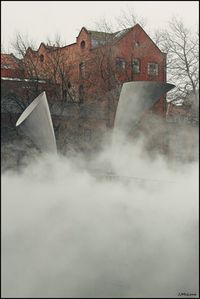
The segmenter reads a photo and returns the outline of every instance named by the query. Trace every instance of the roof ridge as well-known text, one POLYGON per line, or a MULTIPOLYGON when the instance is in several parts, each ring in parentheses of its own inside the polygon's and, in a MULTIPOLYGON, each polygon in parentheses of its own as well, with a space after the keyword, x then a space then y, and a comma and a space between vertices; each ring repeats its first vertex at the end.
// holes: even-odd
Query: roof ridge
POLYGON ((99 31, 95 30, 87 30, 89 34, 90 32, 93 33, 91 32, 96 33, 100 33, 111 34, 115 34, 112 32, 99 31))
POLYGON ((93 30, 87 29, 88 32, 102 33, 111 34, 115 34, 122 31, 127 31, 132 29, 135 25, 127 28, 126 28, 113 32, 107 32, 103 31, 93 30))

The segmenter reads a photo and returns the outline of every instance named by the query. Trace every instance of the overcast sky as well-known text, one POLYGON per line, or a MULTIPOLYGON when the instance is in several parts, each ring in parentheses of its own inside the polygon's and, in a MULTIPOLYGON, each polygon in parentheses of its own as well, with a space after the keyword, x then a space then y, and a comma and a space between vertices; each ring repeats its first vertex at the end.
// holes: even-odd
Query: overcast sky
POLYGON ((1 31, 2 35, 1 43, 5 51, 11 51, 10 44, 17 32, 28 36, 30 39, 35 41, 37 46, 48 38, 53 39, 57 33, 60 35, 63 42, 66 44, 72 43, 76 41, 76 37, 83 26, 90 29, 95 29, 94 23, 104 18, 113 22, 117 16, 119 16, 122 10, 133 9, 138 16, 146 19, 147 24, 145 28, 148 34, 153 30, 166 27, 169 20, 174 16, 181 18, 188 27, 197 28, 199 20, 198 9, 199 1, 1 1, 1 23, 2 27, 1 31))

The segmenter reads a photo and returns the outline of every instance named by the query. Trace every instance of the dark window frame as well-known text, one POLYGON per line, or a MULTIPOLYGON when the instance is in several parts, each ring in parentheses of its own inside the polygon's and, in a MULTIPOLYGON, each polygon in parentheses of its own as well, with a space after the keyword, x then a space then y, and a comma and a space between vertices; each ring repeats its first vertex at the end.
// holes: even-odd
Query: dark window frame
POLYGON ((43 64, 44 60, 44 55, 42 53, 39 57, 41 63, 42 62, 43 64))
POLYGON ((141 60, 138 58, 133 58, 132 61, 132 68, 133 74, 139 74, 141 71, 141 60), (136 65, 134 65, 134 61, 135 63, 137 60, 138 64, 136 65), (138 70, 135 68, 138 67, 138 70))
POLYGON ((148 68, 147 72, 148 70, 148 75, 151 76, 158 76, 159 74, 159 66, 157 62, 148 62, 148 68), (152 68, 153 65, 155 68, 154 70, 150 68, 152 68))
POLYGON ((85 48, 86 44, 85 40, 82 40, 80 44, 80 48, 83 49, 85 48))
POLYGON ((115 62, 116 67, 117 71, 125 71, 126 67, 126 60, 125 59, 120 57, 116 57, 115 62))
POLYGON ((79 74, 81 78, 85 78, 85 62, 80 62, 79 67, 79 74))

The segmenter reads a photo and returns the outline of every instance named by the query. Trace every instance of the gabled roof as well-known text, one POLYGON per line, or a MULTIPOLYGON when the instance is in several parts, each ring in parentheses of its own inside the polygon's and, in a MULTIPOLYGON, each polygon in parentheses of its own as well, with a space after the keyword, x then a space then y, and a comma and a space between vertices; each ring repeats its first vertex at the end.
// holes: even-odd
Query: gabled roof
POLYGON ((115 43, 117 42, 125 36, 126 36, 127 33, 136 28, 139 27, 154 45, 162 54, 166 55, 166 53, 163 53, 155 43, 150 37, 139 24, 135 24, 134 26, 118 31, 114 33, 100 32, 98 31, 86 30, 91 37, 92 44, 92 48, 96 48, 103 45, 108 44, 115 43))
POLYGON ((34 50, 30 47, 28 47, 27 51, 26 49, 26 53, 25 55, 30 51, 32 54, 37 55, 41 47, 43 46, 45 49, 46 50, 49 52, 54 51, 54 50, 62 48, 63 47, 54 46, 56 45, 51 46, 47 44, 47 45, 43 42, 42 42, 39 47, 38 50, 34 50))
POLYGON ((52 46, 44 43, 42 42, 39 47, 37 51, 37 53, 42 45, 46 50, 51 51, 55 50, 59 48, 61 48, 61 47, 53 45, 52 46))
POLYGON ((11 53, 12 54, 2 54, 1 52, 1 68, 10 69, 16 69, 20 67, 20 63, 21 61, 11 53))
POLYGON ((34 54, 38 53, 37 52, 37 50, 34 50, 29 46, 26 51, 25 57, 27 53, 30 52, 34 54))
POLYGON ((88 30, 84 27, 82 27, 77 37, 75 38, 78 39, 80 35, 83 30, 87 32, 88 34, 88 30))
POLYGON ((156 44, 151 38, 139 24, 137 24, 133 27, 137 27, 136 26, 140 28, 143 32, 149 39, 154 45, 163 55, 167 55, 167 53, 162 52, 158 46, 156 44))

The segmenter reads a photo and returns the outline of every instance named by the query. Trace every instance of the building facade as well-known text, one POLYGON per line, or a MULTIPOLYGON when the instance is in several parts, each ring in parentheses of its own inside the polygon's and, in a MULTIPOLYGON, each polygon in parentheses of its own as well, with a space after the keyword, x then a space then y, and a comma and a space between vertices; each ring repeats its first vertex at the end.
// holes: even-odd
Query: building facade
MULTIPOLYGON (((155 44, 138 23, 134 26, 124 30, 113 33, 109 33, 87 30, 84 26, 80 31, 75 43, 62 47, 58 45, 46 45, 42 42, 36 51, 30 48, 27 49, 25 56, 21 60, 17 59, 12 55, 3 54, 1 65, 2 98, 7 99, 3 102, 9 101, 10 98, 16 98, 18 102, 22 101, 26 105, 44 89, 46 92, 50 107, 58 143, 61 148, 65 147, 66 149, 72 144, 82 149, 87 148, 90 144, 96 144, 108 129, 113 128, 114 120, 120 93, 122 83, 130 81, 151 81, 166 82, 166 54, 161 52, 155 44)), ((153 108, 153 112, 161 116, 165 116, 166 110, 165 100, 162 97, 153 108)), ((19 110, 15 114, 16 118, 20 112, 19 110)))

